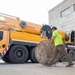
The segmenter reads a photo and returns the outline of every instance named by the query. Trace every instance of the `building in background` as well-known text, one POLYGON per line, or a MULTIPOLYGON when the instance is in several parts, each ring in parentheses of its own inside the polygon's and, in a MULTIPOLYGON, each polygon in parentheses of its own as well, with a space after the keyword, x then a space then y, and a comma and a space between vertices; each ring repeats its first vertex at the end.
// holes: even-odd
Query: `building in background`
POLYGON ((67 31, 71 30, 75 30, 75 0, 65 0, 59 4, 55 7, 53 9, 49 10, 49 24, 53 26, 57 26, 59 29, 67 31))

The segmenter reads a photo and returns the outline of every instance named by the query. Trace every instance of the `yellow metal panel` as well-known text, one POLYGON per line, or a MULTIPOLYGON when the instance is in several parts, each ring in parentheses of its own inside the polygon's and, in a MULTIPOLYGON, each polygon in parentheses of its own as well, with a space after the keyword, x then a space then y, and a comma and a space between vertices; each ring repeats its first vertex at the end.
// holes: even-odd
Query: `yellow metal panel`
POLYGON ((31 34, 23 32, 11 32, 10 35, 10 39, 22 40, 26 41, 39 42, 45 40, 47 40, 47 38, 43 38, 39 35, 31 34))
POLYGON ((20 18, 13 16, 1 13, 0 14, 0 29, 3 30, 9 30, 11 28, 15 30, 22 31, 23 32, 27 32, 35 34, 40 34, 40 31, 42 27, 41 25, 32 23, 30 22, 26 22, 26 25, 23 29, 20 25, 20 21, 21 22, 20 18))
POLYGON ((4 39, 0 40, 0 53, 4 52, 3 51, 9 43, 9 32, 7 31, 3 31, 3 38, 4 39), (5 47, 3 48, 2 46, 4 43, 5 47))
POLYGON ((41 25, 36 24, 28 22, 26 22, 26 27, 21 29, 23 30, 21 31, 23 31, 35 34, 40 34, 40 31, 42 27, 41 25))

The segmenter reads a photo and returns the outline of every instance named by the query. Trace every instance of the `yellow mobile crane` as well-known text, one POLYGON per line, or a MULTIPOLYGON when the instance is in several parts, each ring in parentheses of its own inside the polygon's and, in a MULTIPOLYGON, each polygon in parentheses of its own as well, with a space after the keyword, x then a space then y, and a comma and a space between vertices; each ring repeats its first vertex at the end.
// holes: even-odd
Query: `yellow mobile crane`
MULTIPOLYGON (((28 22, 22 21, 21 22, 20 18, 13 16, 5 14, 2 14, 1 12, 0 17, 0 52, 2 56, 2 59, 6 62, 19 63, 23 63, 28 61, 29 59, 33 62, 37 62, 37 61, 35 57, 35 48, 37 44, 44 40, 47 40, 47 37, 43 37, 43 34, 45 34, 45 33, 42 33, 42 29, 44 28, 40 25, 28 22)), ((50 31, 50 27, 48 26, 46 26, 45 31, 49 31, 48 32, 50 31)), ((50 37, 52 36, 48 36, 48 38, 50 37)))
MULTIPOLYGON (((28 22, 22 21, 21 22, 20 18, 13 16, 5 14, 2 14, 1 12, 0 17, 0 52, 2 56, 2 58, 5 62, 10 63, 8 62, 17 63, 22 63, 26 62, 30 59, 31 61, 35 63, 39 61, 36 60, 35 53, 35 48, 39 42, 40 43, 42 41, 46 40, 50 38, 51 38, 52 34, 51 29, 51 27, 47 25, 42 25, 44 26, 28 22)), ((63 42, 66 43, 66 33, 63 31, 59 31, 62 36, 63 42)), ((67 42, 69 42, 68 39, 67 42)))

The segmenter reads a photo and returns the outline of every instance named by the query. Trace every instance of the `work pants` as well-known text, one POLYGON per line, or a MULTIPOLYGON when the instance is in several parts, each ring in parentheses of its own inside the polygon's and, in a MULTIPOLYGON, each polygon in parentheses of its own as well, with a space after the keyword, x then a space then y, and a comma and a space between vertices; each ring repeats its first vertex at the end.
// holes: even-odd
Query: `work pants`
POLYGON ((63 45, 59 45, 55 47, 51 58, 48 63, 49 63, 51 66, 54 60, 58 54, 59 52, 62 56, 62 54, 65 55, 66 59, 67 58, 69 64, 73 63, 72 62, 71 58, 67 52, 66 53, 65 49, 63 45))

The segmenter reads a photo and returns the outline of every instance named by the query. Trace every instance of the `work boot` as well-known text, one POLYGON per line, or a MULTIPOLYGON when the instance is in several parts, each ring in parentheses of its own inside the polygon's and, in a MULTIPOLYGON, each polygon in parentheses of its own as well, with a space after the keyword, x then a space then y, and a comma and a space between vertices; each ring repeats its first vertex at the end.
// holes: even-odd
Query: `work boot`
POLYGON ((49 67, 53 66, 49 64, 49 67))
POLYGON ((49 65, 47 66, 51 67, 52 65, 52 64, 48 62, 49 65))
POLYGON ((44 65, 47 66, 49 65, 46 61, 44 65))
POLYGON ((70 67, 73 66, 73 63, 66 65, 66 67, 70 67))

